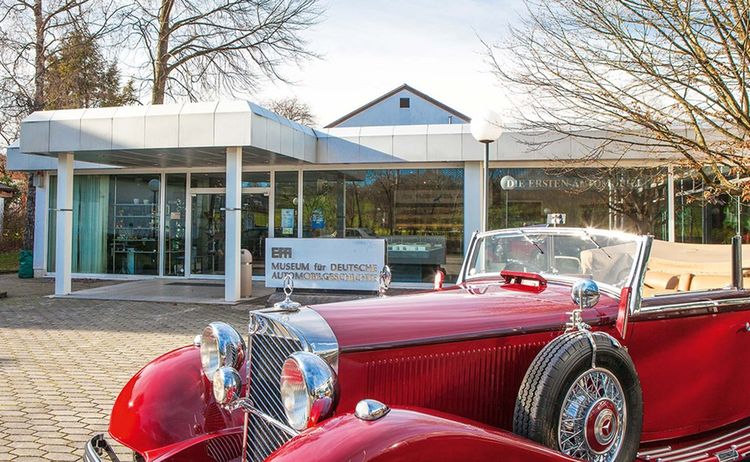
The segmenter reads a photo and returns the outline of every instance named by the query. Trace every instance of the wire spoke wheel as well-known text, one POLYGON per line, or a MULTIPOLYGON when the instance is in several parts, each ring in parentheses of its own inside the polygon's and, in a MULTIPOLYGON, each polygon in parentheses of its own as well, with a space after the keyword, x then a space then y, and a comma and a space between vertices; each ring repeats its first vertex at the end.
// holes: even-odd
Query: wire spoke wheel
POLYGON ((572 457, 593 462, 610 462, 616 459, 621 450, 627 422, 627 407, 624 393, 619 381, 611 372, 605 369, 596 368, 587 370, 574 380, 563 401, 558 427, 558 436, 559 448, 561 452, 572 457))

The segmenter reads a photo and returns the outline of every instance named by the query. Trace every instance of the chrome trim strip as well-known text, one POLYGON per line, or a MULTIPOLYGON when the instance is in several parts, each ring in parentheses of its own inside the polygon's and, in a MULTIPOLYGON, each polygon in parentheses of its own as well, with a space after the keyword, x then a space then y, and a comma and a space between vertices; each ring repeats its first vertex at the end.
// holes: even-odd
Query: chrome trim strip
POLYGON ((643 457, 658 458, 657 460, 669 461, 678 462, 676 461, 688 462, 697 456, 708 457, 710 451, 745 440, 750 441, 750 432, 740 436, 735 435, 750 431, 750 426, 746 426, 737 430, 731 432, 697 444, 672 451, 671 447, 661 448, 638 453, 639 458, 643 457))
POLYGON ((643 236, 641 239, 641 245, 638 247, 634 267, 629 286, 631 290, 628 309, 630 315, 637 313, 641 308, 643 282, 644 282, 647 265, 650 255, 653 242, 653 236, 643 236))
POLYGON ((266 317, 276 322, 268 323, 275 326, 280 324, 289 332, 280 332, 281 336, 296 336, 302 343, 305 350, 321 357, 331 366, 334 372, 338 373, 338 364, 339 348, 337 340, 329 325, 318 312, 304 305, 298 312, 288 312, 271 308, 257 311, 251 314, 260 317, 266 317))
POLYGON ((468 263, 471 259, 469 257, 473 255, 474 249, 479 235, 478 231, 473 231, 470 242, 464 259, 456 283, 457 285, 463 283, 466 279, 466 273, 468 269, 468 263))
POLYGON ((255 415, 263 420, 267 423, 282 431, 291 437, 299 436, 299 432, 256 409, 249 399, 243 399, 238 403, 238 407, 249 413, 255 415))
POLYGON ((647 313, 662 312, 667 313, 686 310, 697 309, 707 309, 714 308, 713 312, 717 312, 719 308, 731 306, 750 304, 750 297, 744 297, 740 298, 725 299, 709 300, 705 300, 682 303, 659 305, 640 308, 639 313, 647 313))
POLYGON ((637 453, 637 457, 653 456, 653 455, 660 454, 666 452, 668 452, 672 450, 672 446, 667 446, 660 448, 654 449, 647 451, 639 452, 637 453))

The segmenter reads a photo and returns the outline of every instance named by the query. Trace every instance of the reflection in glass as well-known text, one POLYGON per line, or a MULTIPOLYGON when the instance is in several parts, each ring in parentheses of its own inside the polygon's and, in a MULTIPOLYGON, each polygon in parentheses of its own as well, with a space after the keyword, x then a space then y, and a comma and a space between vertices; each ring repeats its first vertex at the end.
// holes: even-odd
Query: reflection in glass
POLYGON ((214 275, 224 274, 225 264, 225 212, 221 209, 225 208, 225 194, 192 194, 191 263, 191 274, 214 275))
POLYGON ((222 172, 220 173, 191 173, 191 177, 190 184, 191 188, 226 188, 226 174, 222 172))
POLYGON ((529 230, 525 231, 511 230, 503 231, 480 238, 470 259, 467 269, 466 278, 490 277, 499 278, 502 271, 537 273, 549 278, 561 277, 574 278, 590 278, 601 284, 605 284, 621 290, 628 283, 635 263, 637 246, 634 236, 621 233, 608 233, 599 231, 567 230, 557 231, 551 228, 537 231, 529 230))
MULTIPOLYGON (((133 274, 158 275, 159 191, 160 183, 158 174, 133 175, 75 175, 73 187, 73 217, 72 272, 88 274, 133 274)), ((48 271, 54 271, 56 266, 56 216, 57 200, 56 195, 57 179, 54 175, 50 180, 48 243, 48 271)))
POLYGON ((265 267, 265 240, 268 236, 269 204, 269 198, 267 193, 260 193, 250 194, 246 193, 242 195, 242 223, 241 248, 249 250, 251 252, 253 260, 253 275, 264 275, 265 267))
POLYGON ((662 168, 612 168, 608 169, 588 168, 547 169, 539 168, 490 169, 491 192, 488 215, 490 230, 525 226, 548 225, 553 214, 565 214, 564 227, 592 227, 606 229, 616 229, 653 234, 657 237, 665 236, 667 231, 666 170, 662 168))
POLYGON ((270 172, 244 172, 242 175, 242 188, 251 188, 255 187, 262 188, 270 188, 271 184, 270 179, 270 172))
POLYGON ((386 238, 388 254, 387 260, 393 271, 395 282, 432 282, 436 271, 440 268, 447 272, 447 280, 455 280, 461 265, 463 250, 463 169, 401 169, 395 170, 329 171, 304 171, 303 231, 305 237, 386 238))
POLYGON ((185 248, 186 178, 186 174, 166 174, 165 230, 164 274, 170 276, 181 276, 185 274, 185 248))
POLYGON ((298 194, 298 172, 293 171, 289 172, 275 172, 275 194, 274 199, 275 203, 274 220, 275 229, 274 234, 275 237, 297 237, 297 228, 298 218, 297 214, 298 194))
MULTIPOLYGON (((110 252, 109 272, 117 274, 137 274, 158 275, 159 213, 159 192, 161 187, 159 174, 150 175, 110 175, 109 193, 112 218, 110 222, 109 233, 110 252)), ((95 188, 102 191, 102 186, 95 188)))

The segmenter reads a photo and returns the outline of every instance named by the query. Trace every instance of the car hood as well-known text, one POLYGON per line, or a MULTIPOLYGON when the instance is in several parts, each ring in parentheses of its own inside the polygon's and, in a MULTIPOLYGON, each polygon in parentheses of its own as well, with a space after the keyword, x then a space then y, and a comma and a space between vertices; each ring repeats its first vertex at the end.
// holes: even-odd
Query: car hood
MULTIPOLYGON (((560 330, 570 318, 569 314, 575 307, 570 298, 570 285, 551 283, 541 292, 509 286, 501 283, 483 283, 457 286, 443 290, 409 295, 373 298, 355 301, 312 306, 327 322, 336 336, 341 352, 355 351, 430 343, 451 342, 465 339, 551 330, 560 330)), ((617 301, 602 293, 600 302, 595 309, 584 310, 584 320, 590 324, 599 324, 616 309, 617 301)))

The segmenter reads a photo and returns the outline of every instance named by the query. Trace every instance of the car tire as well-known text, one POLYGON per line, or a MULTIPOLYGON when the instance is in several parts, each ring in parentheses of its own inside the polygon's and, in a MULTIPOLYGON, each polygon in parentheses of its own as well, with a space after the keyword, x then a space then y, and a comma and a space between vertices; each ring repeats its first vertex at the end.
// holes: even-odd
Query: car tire
POLYGON ((631 461, 635 459, 639 446, 642 423, 642 395, 640 383, 633 362, 626 350, 609 336, 595 333, 571 332, 556 338, 540 351, 527 371, 521 385, 514 412, 513 432, 575 458, 586 460, 602 460, 616 462, 631 461), (592 368, 592 347, 590 338, 596 343, 596 368, 592 368))

